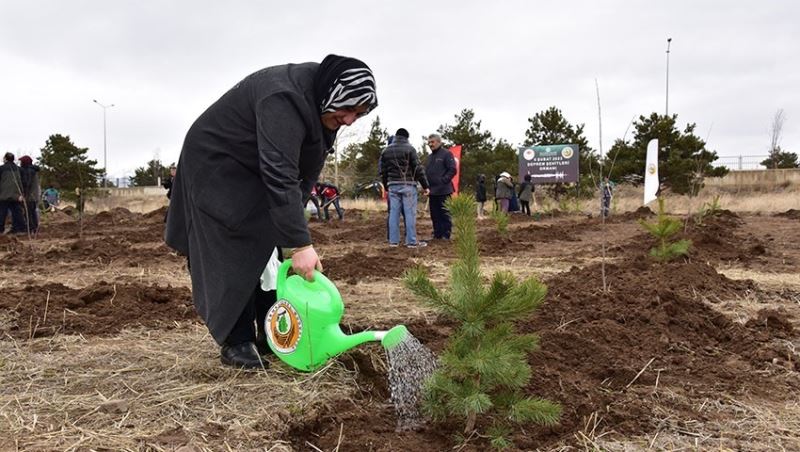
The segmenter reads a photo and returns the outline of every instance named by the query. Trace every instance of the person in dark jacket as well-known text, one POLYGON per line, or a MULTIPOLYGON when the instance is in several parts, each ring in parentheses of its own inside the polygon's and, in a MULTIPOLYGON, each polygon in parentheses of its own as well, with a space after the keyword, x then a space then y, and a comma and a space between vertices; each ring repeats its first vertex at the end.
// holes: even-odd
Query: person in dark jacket
POLYGON ((163 182, 161 186, 167 190, 166 196, 169 200, 171 198, 173 181, 175 177, 176 171, 176 165, 171 165, 169 169, 169 176, 163 182))
POLYGON ((38 231, 39 221, 38 202, 41 196, 41 190, 38 173, 40 168, 33 164, 32 158, 26 155, 21 157, 19 170, 24 200, 22 205, 26 221, 26 232, 31 233, 35 233, 38 231))
POLYGON ((526 174, 523 181, 520 185, 518 193, 518 197, 520 204, 520 209, 522 213, 531 216, 530 202, 532 198, 533 186, 531 182, 531 174, 526 174))
POLYGON ((22 191, 22 185, 19 168, 14 162, 15 158, 13 154, 9 152, 4 155, 3 164, 0 168, 0 232, 5 233, 5 221, 10 211, 12 222, 10 233, 24 233, 26 228, 21 206, 21 203, 24 199, 22 191))
POLYGON ((476 191, 475 197, 477 204, 477 213, 478 219, 483 219, 485 216, 485 202, 487 201, 486 184, 486 179, 484 174, 480 174, 477 176, 476 191))
POLYGON ((418 196, 417 189, 417 182, 421 185, 425 194, 429 193, 428 181, 425 172, 419 163, 416 149, 409 142, 409 132, 405 129, 400 127, 395 134, 393 142, 382 152, 380 163, 382 182, 388 190, 390 206, 389 211, 389 246, 398 246, 400 238, 399 224, 401 211, 405 220, 405 246, 412 248, 423 247, 427 245, 425 241, 418 241, 416 235, 416 213, 418 196))
POLYGON ((444 205, 454 191, 452 180, 456 173, 456 162, 452 153, 442 145, 442 140, 440 134, 431 134, 428 138, 428 144, 431 149, 431 153, 428 157, 425 171, 430 187, 429 204, 430 214, 433 226, 433 238, 449 240, 452 226, 450 214, 444 205))
POLYGON ((369 67, 360 60, 330 54, 320 63, 289 64, 265 68, 246 77, 229 90, 197 119, 187 133, 173 182, 165 235, 166 243, 188 258, 194 304, 216 342, 221 345, 221 362, 238 367, 259 368, 265 365, 259 354, 258 346, 266 351, 266 338, 256 336, 254 321, 263 323, 264 312, 259 280, 275 248, 293 249, 292 264, 293 271, 311 281, 322 265, 312 243, 304 213, 304 205, 331 149, 340 126, 351 124, 377 107, 375 80, 369 67))

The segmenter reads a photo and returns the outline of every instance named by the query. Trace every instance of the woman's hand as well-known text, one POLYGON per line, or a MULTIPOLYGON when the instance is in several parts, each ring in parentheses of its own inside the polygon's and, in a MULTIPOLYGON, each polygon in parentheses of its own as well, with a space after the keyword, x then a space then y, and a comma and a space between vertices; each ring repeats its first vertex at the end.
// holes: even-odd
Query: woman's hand
POLYGON ((292 255, 292 267, 295 273, 301 276, 308 281, 314 281, 313 272, 316 269, 322 272, 323 268, 320 259, 313 247, 312 245, 295 250, 292 255))

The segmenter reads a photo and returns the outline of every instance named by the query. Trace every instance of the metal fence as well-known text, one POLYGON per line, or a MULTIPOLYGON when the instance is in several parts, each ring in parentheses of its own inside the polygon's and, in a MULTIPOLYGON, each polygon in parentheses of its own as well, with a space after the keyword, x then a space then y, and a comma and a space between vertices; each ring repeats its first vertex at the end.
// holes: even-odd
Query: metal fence
POLYGON ((738 156, 722 156, 711 164, 716 167, 724 166, 733 171, 767 169, 760 163, 769 157, 768 155, 740 155, 738 156))

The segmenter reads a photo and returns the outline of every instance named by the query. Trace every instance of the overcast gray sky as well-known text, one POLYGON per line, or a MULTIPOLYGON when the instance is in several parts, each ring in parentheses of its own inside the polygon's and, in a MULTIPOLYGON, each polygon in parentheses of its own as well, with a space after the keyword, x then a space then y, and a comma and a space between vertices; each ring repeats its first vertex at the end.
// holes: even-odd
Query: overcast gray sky
POLYGON ((599 149, 595 78, 600 85, 604 149, 624 133, 632 117, 665 109, 666 38, 671 36, 669 112, 679 114, 679 123, 696 122, 698 132, 722 156, 766 154, 769 142, 769 126, 776 109, 784 108, 786 117, 782 142, 784 149, 800 152, 800 2, 792 1, 468 1, 233 1, 0 1, 0 150, 36 156, 50 134, 67 134, 103 165, 102 111, 91 99, 116 106, 108 111, 108 165, 110 176, 124 176, 157 155, 166 163, 177 160, 186 130, 198 115, 238 80, 263 67, 291 62, 320 61, 328 52, 357 57, 372 67, 378 84, 379 108, 355 125, 363 134, 376 113, 390 132, 404 126, 415 138, 451 120, 462 108, 473 108, 485 128, 515 144, 523 141, 528 117, 555 104, 572 123, 583 123, 591 146, 599 149))

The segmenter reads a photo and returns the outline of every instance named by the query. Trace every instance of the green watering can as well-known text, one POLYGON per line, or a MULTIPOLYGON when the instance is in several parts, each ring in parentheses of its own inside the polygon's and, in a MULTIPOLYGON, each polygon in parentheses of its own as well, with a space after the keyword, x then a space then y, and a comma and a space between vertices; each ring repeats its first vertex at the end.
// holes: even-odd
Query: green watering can
POLYGON ((354 347, 369 341, 380 341, 385 348, 390 349, 404 340, 408 332, 405 326, 399 325, 387 331, 367 331, 351 335, 344 334, 339 324, 344 311, 344 306, 340 293, 332 282, 320 272, 315 271, 313 283, 298 275, 287 276, 292 261, 288 259, 282 263, 278 270, 277 279, 277 301, 268 312, 265 321, 268 345, 281 360, 290 366, 301 371, 313 371, 321 367, 330 359, 354 347))

